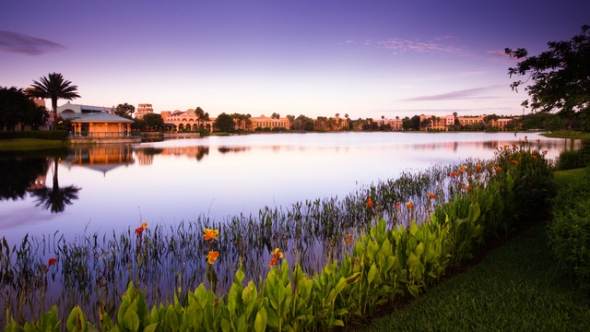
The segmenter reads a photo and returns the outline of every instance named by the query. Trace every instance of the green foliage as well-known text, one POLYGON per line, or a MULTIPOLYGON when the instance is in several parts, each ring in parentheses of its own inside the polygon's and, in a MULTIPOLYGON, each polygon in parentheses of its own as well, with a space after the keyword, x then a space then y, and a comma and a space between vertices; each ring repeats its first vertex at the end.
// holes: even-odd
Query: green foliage
MULTIPOLYGON (((581 29, 581 33, 568 41, 548 42, 549 49, 537 56, 529 56, 527 50, 521 48, 516 50, 506 49, 506 54, 517 59, 523 59, 513 68, 509 68, 510 76, 514 75, 531 77, 534 83, 526 87, 530 100, 523 101, 523 106, 530 107, 534 110, 551 111, 555 109, 568 112, 584 110, 590 108, 590 61, 590 26, 584 25, 581 29)), ((519 80, 512 83, 511 87, 515 90, 526 82, 519 80)))
POLYGON ((550 247, 560 266, 571 275, 575 278, 580 287, 588 294, 590 290, 590 246, 590 189, 590 169, 587 169, 585 174, 576 181, 569 182, 565 187, 560 188, 554 201, 553 208, 554 221, 548 227, 548 232, 550 247))
POLYGON ((567 170, 586 167, 588 164, 590 157, 589 155, 580 150, 563 150, 560 154, 557 160, 556 165, 557 170, 567 170))
POLYGON ((225 113, 221 113, 216 119, 215 122, 215 126, 219 131, 226 132, 234 131, 235 129, 235 124, 233 118, 229 115, 225 113))

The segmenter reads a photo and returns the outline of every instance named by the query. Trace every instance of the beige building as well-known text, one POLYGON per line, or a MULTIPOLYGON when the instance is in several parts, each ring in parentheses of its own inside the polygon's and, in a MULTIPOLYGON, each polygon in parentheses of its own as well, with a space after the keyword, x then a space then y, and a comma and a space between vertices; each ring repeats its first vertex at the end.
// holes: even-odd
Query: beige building
POLYGON ((143 119, 143 117, 147 114, 151 114, 154 112, 152 106, 152 104, 138 104, 138 106, 134 114, 136 119, 143 119))
MULTIPOLYGON (((162 111, 161 115, 165 123, 171 125, 171 131, 196 131, 201 128, 211 131, 215 130, 214 125, 216 118, 211 118, 207 121, 203 121, 199 119, 194 109, 189 109, 183 112, 178 110, 172 112, 170 111, 162 111)), ((255 130, 258 128, 267 128, 272 129, 277 127, 290 128, 290 121, 286 118, 275 119, 262 115, 259 117, 251 117, 247 119, 250 121, 239 121, 238 119, 234 119, 235 125, 235 129, 247 130, 250 131, 255 130)))

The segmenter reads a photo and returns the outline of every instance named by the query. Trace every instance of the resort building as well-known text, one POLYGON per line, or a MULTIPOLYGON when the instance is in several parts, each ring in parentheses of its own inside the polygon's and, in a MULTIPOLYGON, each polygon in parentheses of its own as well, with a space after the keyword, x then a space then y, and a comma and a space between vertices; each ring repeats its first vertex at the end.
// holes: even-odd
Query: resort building
POLYGON ((143 119, 143 117, 147 114, 151 114, 154 112, 152 106, 152 104, 138 104, 138 106, 134 113, 136 119, 143 119))
POLYGON ((70 134, 72 143, 109 143, 140 142, 140 136, 133 137, 131 134, 131 125, 134 121, 114 115, 114 108, 109 108, 85 105, 80 105, 72 104, 68 103, 58 107, 58 113, 62 118, 71 120, 73 130, 70 134))
MULTIPOLYGON (((199 119, 194 109, 189 109, 184 112, 177 110, 172 112, 170 111, 162 111, 161 115, 165 123, 169 125, 172 131, 196 131, 200 128, 210 131, 217 130, 214 126, 216 118, 210 118, 206 120, 199 119)), ((258 129, 268 128, 271 130, 274 128, 290 128, 290 123, 288 118, 281 118, 277 119, 268 117, 261 115, 260 117, 234 118, 235 128, 237 130, 243 130, 250 131, 258 129)))

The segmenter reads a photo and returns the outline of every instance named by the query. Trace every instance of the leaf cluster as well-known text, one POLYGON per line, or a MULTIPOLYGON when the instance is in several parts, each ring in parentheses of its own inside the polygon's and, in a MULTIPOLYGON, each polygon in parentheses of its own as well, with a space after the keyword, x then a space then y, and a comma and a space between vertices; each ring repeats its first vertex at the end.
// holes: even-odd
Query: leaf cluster
POLYGON ((511 88, 515 91, 530 81, 534 82, 525 88, 530 98, 524 101, 522 105, 537 110, 548 112, 555 110, 570 112, 584 111, 590 109, 590 25, 583 25, 580 33, 568 41, 548 42, 549 50, 535 56, 529 56, 527 49, 521 48, 514 50, 506 48, 505 53, 511 57, 521 60, 516 67, 509 68, 508 72, 509 76, 530 76, 526 81, 518 80, 511 84, 511 88))

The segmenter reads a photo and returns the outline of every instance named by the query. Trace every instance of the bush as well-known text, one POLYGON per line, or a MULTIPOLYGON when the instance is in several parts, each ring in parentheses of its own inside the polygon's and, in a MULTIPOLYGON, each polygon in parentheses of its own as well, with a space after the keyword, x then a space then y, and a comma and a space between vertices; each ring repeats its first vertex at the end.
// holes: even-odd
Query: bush
POLYGON ((590 169, 587 169, 585 175, 582 180, 569 183, 568 187, 563 187, 559 190, 554 202, 553 210, 554 220, 548 227, 549 245, 552 252, 561 268, 574 277, 580 288, 586 292, 590 292, 590 246, 590 192, 588 189, 590 186, 590 169))
POLYGON ((588 163, 588 156, 583 151, 579 150, 564 150, 560 155, 557 161, 556 166, 558 170, 566 170, 585 167, 588 163))

